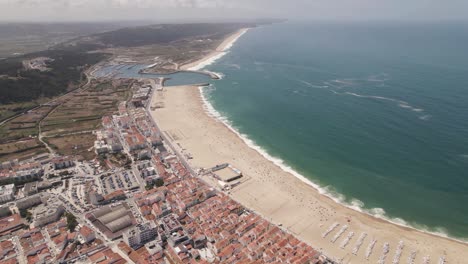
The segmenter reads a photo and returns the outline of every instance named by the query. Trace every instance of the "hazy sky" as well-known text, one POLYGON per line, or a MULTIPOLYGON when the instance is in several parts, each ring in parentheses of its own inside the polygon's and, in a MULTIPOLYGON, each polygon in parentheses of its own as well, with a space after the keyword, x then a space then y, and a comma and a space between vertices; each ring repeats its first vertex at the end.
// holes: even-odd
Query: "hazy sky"
POLYGON ((156 21, 173 20, 185 21, 190 20, 211 20, 234 19, 268 17, 276 17, 294 19, 329 20, 436 20, 468 20, 468 0, 0 0, 0 20, 31 21, 65 21, 69 20, 78 21, 115 20, 152 20, 156 21))

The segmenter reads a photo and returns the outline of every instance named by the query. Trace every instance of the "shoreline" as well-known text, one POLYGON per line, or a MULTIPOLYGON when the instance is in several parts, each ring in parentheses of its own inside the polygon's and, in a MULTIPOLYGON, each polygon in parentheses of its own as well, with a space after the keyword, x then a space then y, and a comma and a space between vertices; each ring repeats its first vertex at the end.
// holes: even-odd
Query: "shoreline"
MULTIPOLYGON (((369 216, 376 220, 390 223, 400 227, 447 239, 464 244, 468 245, 468 241, 461 238, 452 237, 446 233, 422 229, 409 224, 404 219, 388 217, 384 209, 380 208, 365 209, 362 206, 347 202, 341 197, 335 197, 342 195, 338 193, 334 195, 327 190, 326 187, 322 187, 312 181, 297 171, 287 164, 280 158, 272 156, 266 151, 247 136, 241 133, 230 124, 229 120, 221 115, 212 105, 206 95, 204 90, 205 86, 199 86, 199 91, 204 107, 208 114, 218 121, 223 123, 228 129, 234 133, 247 145, 256 151, 266 159, 273 163, 284 171, 290 174, 311 187, 321 195, 327 197, 336 203, 347 208, 369 216), (378 215, 370 212, 372 210, 382 210, 383 214, 378 215)), ((193 71, 214 73, 209 71, 205 71, 202 69, 214 63, 219 59, 223 57, 239 38, 247 32, 250 28, 243 28, 226 38, 216 49, 216 50, 203 58, 191 63, 182 65, 182 67, 188 67, 187 71, 191 71, 197 69, 193 71)), ((363 202, 354 198, 358 204, 363 202)))
MULTIPOLYGON (((222 57, 227 54, 228 50, 232 47, 237 40, 249 30, 249 28, 243 28, 225 38, 219 46, 213 51, 204 57, 192 62, 187 63, 180 66, 179 70, 195 71, 199 71, 209 65, 213 63, 222 57)), ((221 79, 223 74, 216 73, 221 79)))
MULTIPOLYGON (((304 196, 311 196, 320 207, 328 207, 341 217, 327 215, 326 220, 309 219, 316 225, 314 229, 307 232, 308 226, 303 229, 290 231, 295 235, 310 244, 327 255, 338 259, 365 262, 378 259, 383 241, 377 238, 383 237, 391 242, 392 255, 400 239, 410 243, 407 247, 413 247, 416 252, 421 252, 420 245, 423 244, 425 255, 432 255, 433 260, 445 255, 450 263, 459 263, 468 258, 467 243, 464 241, 394 222, 388 219, 378 217, 367 212, 356 209, 329 194, 322 188, 295 171, 280 159, 271 156, 258 146, 251 140, 240 133, 224 118, 215 110, 206 97, 202 87, 186 86, 182 87, 171 87, 171 90, 178 90, 174 100, 164 99, 172 103, 177 103, 180 108, 181 101, 190 104, 189 110, 196 113, 188 113, 185 109, 170 108, 175 111, 185 111, 184 115, 192 114, 199 117, 191 120, 181 117, 185 122, 173 121, 170 112, 158 117, 158 111, 152 111, 153 118, 156 120, 162 117, 163 121, 161 127, 165 129, 174 129, 185 132, 191 140, 177 140, 175 144, 179 144, 192 153, 197 152, 193 161, 188 161, 194 167, 207 167, 216 163, 224 146, 210 142, 204 146, 202 142, 191 137, 196 134, 193 127, 202 129, 195 119, 201 121, 203 128, 203 132, 199 137, 207 137, 215 141, 219 140, 232 147, 232 141, 243 145, 238 154, 226 155, 227 160, 218 161, 232 163, 238 168, 236 160, 241 159, 243 154, 254 156, 253 151, 263 160, 264 166, 285 176, 284 182, 291 184, 297 189, 304 191, 304 196), (331 243, 327 240, 342 226, 347 225, 344 219, 350 219, 357 222, 358 230, 371 236, 378 240, 374 254, 369 259, 361 258, 369 239, 365 239, 365 242, 359 252, 361 256, 350 255, 351 245, 345 250, 340 249, 337 244, 331 243), (322 234, 332 222, 341 221, 339 227, 332 230, 326 238, 322 238, 322 234), (199 155, 205 156, 202 163, 195 157, 199 155), (213 132, 226 136, 226 140, 221 140, 218 134, 213 132), (207 164, 205 159, 211 160, 212 164, 207 164), (206 153, 211 151, 219 153, 206 153)), ((256 181, 260 174, 255 169, 253 173, 248 173, 250 179, 232 190, 230 196, 248 208, 251 208, 274 223, 284 223, 289 222, 288 213, 278 214, 288 210, 280 207, 271 212, 262 208, 265 204, 270 207, 275 207, 268 201, 257 201, 263 198, 255 192, 266 189, 277 192, 279 197, 270 198, 280 203, 287 198, 282 196, 295 196, 293 191, 277 190, 282 188, 269 188, 263 187, 265 181, 260 182, 256 181)), ((203 59, 197 61, 199 65, 189 65, 193 67, 205 67, 226 54, 226 47, 231 46, 244 33, 238 32, 223 42, 223 46, 217 49, 217 54, 211 54, 203 59)), ((307 208, 302 208, 294 204, 297 210, 289 213, 289 218, 299 218, 293 214, 307 215, 307 208)), ((350 244, 354 244, 359 234, 357 231, 350 244)), ((277 180, 274 176, 262 175, 266 179, 277 180)), ((406 260, 409 253, 405 251, 402 260, 406 260)), ((422 259, 424 254, 418 254, 416 260, 422 259)), ((293 222, 290 228, 298 224, 293 222)))
MULTIPOLYGON (((373 218, 377 221, 380 221, 395 225, 399 227, 408 229, 408 230, 420 232, 426 234, 460 243, 468 246, 468 240, 464 240, 460 238, 452 237, 445 233, 421 229, 411 225, 403 219, 399 218, 393 218, 387 217, 383 208, 379 208, 365 209, 359 205, 354 205, 345 201, 340 197, 335 196, 325 189, 327 187, 322 187, 295 170, 280 158, 272 156, 265 150, 246 135, 240 132, 231 124, 229 120, 221 115, 212 105, 207 97, 204 90, 207 86, 198 86, 199 91, 202 102, 207 115, 220 122, 228 129, 238 137, 242 142, 279 168, 297 179, 313 188, 319 194, 331 200, 337 204, 359 213, 366 215, 373 218), (383 212, 382 216, 368 212, 372 210, 382 210, 383 212)), ((356 202, 362 202, 356 199, 356 202)), ((337 193, 338 196, 342 194, 337 193)))
MULTIPOLYGON (((292 234, 311 245, 329 257, 361 263, 375 263, 380 257, 384 243, 390 243, 392 257, 399 242, 403 240, 407 250, 404 251, 402 260, 406 260, 412 251, 418 252, 415 263, 421 263, 424 257, 431 256, 433 260, 445 256, 449 263, 461 263, 468 258, 467 245, 462 242, 394 224, 388 221, 360 212, 337 203, 327 196, 321 194, 313 187, 278 166, 245 143, 239 136, 211 113, 203 102, 199 87, 191 86, 173 86, 163 92, 165 108, 151 111, 153 117, 164 133, 175 139, 172 144, 178 146, 193 156, 188 162, 194 168, 207 168, 226 162, 241 170, 246 178, 241 184, 230 191, 230 197, 277 225, 281 224, 292 234), (366 232, 367 237, 357 255, 351 254, 357 238, 366 232), (369 260, 365 258, 364 254, 372 238, 378 242, 369 260), (341 241, 349 231, 353 232, 353 237, 345 250, 340 247, 341 241), (322 236, 334 223, 340 224, 326 236, 322 236), (340 239, 336 243, 329 240, 338 235, 340 239), (344 233, 339 235, 340 229, 346 226, 344 233)), ((218 187, 217 182, 204 178, 214 187, 218 187)), ((151 100, 162 100, 156 96, 151 100)))

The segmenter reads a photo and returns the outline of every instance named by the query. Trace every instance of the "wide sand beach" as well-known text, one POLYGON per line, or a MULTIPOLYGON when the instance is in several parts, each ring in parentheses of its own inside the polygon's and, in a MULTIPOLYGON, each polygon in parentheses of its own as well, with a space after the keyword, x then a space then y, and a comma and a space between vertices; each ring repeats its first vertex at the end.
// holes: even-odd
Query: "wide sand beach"
POLYGON ((239 30, 232 34, 226 37, 216 49, 208 53, 208 55, 203 58, 181 65, 180 70, 200 70, 214 61, 224 56, 228 49, 244 34, 248 31, 248 28, 244 28, 239 30))
MULTIPOLYGON (((152 110, 152 116, 166 135, 185 152, 194 158, 188 161, 194 168, 208 168, 223 163, 229 163, 241 170, 244 176, 241 184, 230 191, 231 197, 247 207, 257 212, 274 223, 278 224, 328 256, 345 263, 468 263, 468 244, 422 232, 410 228, 399 226, 383 220, 354 210, 337 203, 291 173, 284 170, 247 144, 245 140, 208 111, 210 107, 204 99, 198 86, 167 87, 161 92, 156 92, 153 96, 151 104, 162 101, 164 108, 152 110), (446 262, 439 262, 444 258, 446 262)), ((198 69, 222 54, 245 31, 240 31, 232 35, 206 59, 185 66, 183 68, 198 69)), ((216 181, 210 181, 216 187, 216 181)))

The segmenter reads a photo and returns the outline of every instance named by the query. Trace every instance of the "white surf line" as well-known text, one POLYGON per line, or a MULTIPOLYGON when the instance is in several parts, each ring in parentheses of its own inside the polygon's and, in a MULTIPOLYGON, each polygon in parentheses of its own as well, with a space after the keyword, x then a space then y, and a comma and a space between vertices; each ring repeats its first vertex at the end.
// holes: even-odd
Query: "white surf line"
POLYGON ((439 256, 439 262, 437 263, 441 264, 445 264, 446 262, 445 256, 441 256, 440 258, 439 256))
POLYGON ((378 262, 378 264, 385 264, 385 260, 387 256, 388 252, 389 254, 390 248, 389 243, 386 242, 383 246, 383 249, 382 254, 378 262))
POLYGON ((363 243, 364 239, 367 237, 367 233, 362 233, 358 239, 354 248, 352 252, 353 255, 357 255, 358 252, 360 248, 363 243))
POLYGON ((204 72, 215 75, 219 80, 223 79, 225 75, 222 73, 212 71, 204 70, 203 70, 204 72))
POLYGON ((199 62, 198 64, 191 67, 187 70, 196 71, 202 70, 206 67, 212 64, 217 61, 228 53, 229 49, 231 49, 236 42, 250 29, 248 28, 244 29, 243 29, 237 37, 233 39, 220 50, 216 50, 217 54, 213 56, 207 58, 199 62))
MULTIPOLYGON (((205 93, 210 93, 204 89, 213 89, 212 85, 206 87, 198 87, 201 98, 203 102, 203 108, 208 116, 212 117, 215 121, 223 123, 228 129, 234 133, 249 147, 254 150, 268 160, 272 162, 286 172, 291 174, 301 181, 312 187, 319 192, 319 194, 323 195, 331 199, 338 204, 342 205, 357 212, 359 212, 376 218, 385 220, 387 222, 398 226, 410 228, 422 233, 435 235, 441 237, 448 238, 455 241, 466 243, 467 241, 454 238, 445 233, 429 231, 424 229, 417 228, 399 219, 389 218, 381 208, 375 208, 368 210, 360 206, 354 206, 348 203, 334 193, 328 191, 327 187, 321 187, 293 169, 282 160, 279 158, 272 156, 248 137, 247 135, 241 133, 235 128, 232 125, 227 118, 221 115, 212 105, 209 101, 208 97, 205 93), (372 212, 377 209, 382 212, 377 213, 372 212)), ((337 94, 335 91, 331 91, 337 94)))
POLYGON ((366 260, 369 260, 369 258, 372 253, 374 247, 377 242, 376 238, 375 240, 374 238, 369 244, 367 248, 365 258, 366 256, 366 260))
POLYGON ((413 250, 408 258, 408 264, 414 264, 414 263, 416 256, 416 251, 413 250))
POLYGON ((322 238, 325 238, 330 233, 337 227, 339 226, 339 223, 335 223, 333 224, 322 234, 322 238))
MULTIPOLYGON (((203 87, 198 87, 203 103, 203 108, 207 114, 209 116, 215 119, 215 121, 223 123, 226 127, 234 133, 249 147, 254 150, 268 160, 272 162, 286 172, 291 174, 301 181, 317 190, 321 194, 331 199, 338 204, 342 205, 357 212, 359 212, 376 218, 385 220, 387 222, 397 226, 409 228, 425 234, 431 234, 440 237, 449 238, 450 240, 467 243, 467 241, 451 237, 446 233, 430 231, 428 230, 419 228, 409 224, 401 219, 388 217, 381 208, 366 209, 360 206, 353 206, 352 204, 348 203, 334 193, 330 192, 328 189, 317 184, 296 171, 281 159, 271 155, 258 145, 246 135, 242 133, 235 128, 233 126, 226 117, 222 116, 212 105, 209 101, 203 87), (376 209, 381 209, 383 213, 376 214, 372 211, 376 209)), ((339 95, 343 95, 333 90, 329 90, 332 92, 339 95)), ((308 82, 301 82, 305 84, 308 82)), ((390 99, 395 100, 397 99, 387 98, 390 99)))
POLYGON ((237 42, 246 32, 247 34, 247 31, 251 28, 243 28, 245 29, 241 29, 241 33, 229 43, 222 49, 222 51, 226 51, 232 48, 236 41, 237 42))
POLYGON ((425 121, 428 120, 433 116, 431 115, 424 115, 420 117, 418 118, 425 121))
POLYGON ((392 264, 398 264, 400 260, 401 256, 404 246, 404 242, 402 241, 400 241, 397 248, 392 264))
POLYGON ((417 108, 411 105, 407 102, 405 101, 392 98, 384 97, 380 96, 368 95, 363 95, 355 93, 349 92, 344 92, 343 94, 351 95, 356 97, 372 99, 390 101, 398 104, 399 107, 408 109, 415 112, 422 112, 425 110, 421 108, 417 108))
MULTIPOLYGON (((361 98, 366 98, 371 99, 388 101, 396 103, 398 107, 410 110, 414 112, 424 112, 424 109, 415 107, 405 101, 387 97, 371 95, 364 95, 351 92, 338 92, 332 89, 326 89, 331 86, 332 87, 339 89, 343 87, 339 87, 327 82, 325 86, 319 86, 303 80, 298 80, 299 82, 308 86, 308 87, 328 90, 338 95, 349 95, 361 98)), ((422 120, 426 120, 430 118, 432 116, 428 115, 423 115, 425 116, 418 117, 422 120)))
POLYGON ((348 235, 342 242, 340 246, 343 249, 347 246, 349 242, 352 238, 354 236, 354 232, 351 231, 348 235))
POLYGON ((344 226, 343 226, 339 232, 332 238, 331 242, 334 243, 335 243, 338 238, 347 230, 348 226, 346 225, 344 226))
POLYGON ((423 260, 422 264, 430 264, 430 256, 427 256, 423 258, 423 260))
POLYGON ((159 57, 160 56, 158 56, 154 58, 155 62, 155 63, 152 64, 147 66, 146 68, 148 69, 153 67, 159 64, 161 62, 158 61, 159 57))

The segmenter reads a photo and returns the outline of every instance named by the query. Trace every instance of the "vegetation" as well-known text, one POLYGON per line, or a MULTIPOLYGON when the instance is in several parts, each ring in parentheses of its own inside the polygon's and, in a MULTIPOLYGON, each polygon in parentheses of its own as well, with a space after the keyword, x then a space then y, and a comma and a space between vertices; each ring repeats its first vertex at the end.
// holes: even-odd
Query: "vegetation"
POLYGON ((19 210, 20 214, 21 217, 26 219, 29 222, 33 221, 32 220, 32 215, 30 211, 26 209, 21 209, 19 210))
POLYGON ((148 183, 145 187, 146 190, 150 190, 154 188, 155 187, 160 187, 164 186, 164 180, 161 178, 156 179, 154 182, 151 183, 148 183))
POLYGON ((75 216, 71 213, 66 213, 67 224, 67 228, 70 232, 74 232, 76 227, 78 224, 78 223, 75 216))
MULTIPOLYGON (((106 54, 93 52, 100 49, 118 47, 138 47, 148 45, 165 45, 197 38, 208 38, 212 40, 220 40, 225 36, 243 27, 254 27, 255 23, 199 23, 195 24, 167 24, 147 26, 131 27, 75 38, 54 46, 47 50, 30 53, 21 56, 6 58, 0 62, 0 104, 23 102, 28 102, 43 97, 52 97, 66 92, 83 80, 82 72, 88 66, 96 63, 106 58, 106 54), (51 71, 26 70, 23 66, 23 61, 37 57, 47 57, 53 59, 47 66, 51 71)), ((5 26, 0 24, 0 40, 5 36, 13 36, 22 34, 29 35, 34 32, 40 35, 46 35, 55 28, 62 28, 66 25, 52 24, 47 28, 43 25, 11 25, 5 26)), ((91 33, 93 26, 75 25, 76 31, 82 34, 91 33)), ((102 29, 115 27, 115 25, 103 25, 102 29)), ((19 112, 25 109, 20 107, 12 112, 19 112)))
POLYGON ((72 173, 67 170, 61 172, 60 171, 59 176, 63 177, 64 176, 68 176, 72 174, 72 173))
POLYGON ((158 178, 154 183, 155 186, 158 187, 162 187, 164 184, 164 180, 162 178, 158 178))
MULTIPOLYGON (((132 91, 128 88, 132 81, 92 81, 86 89, 82 88, 56 100, 53 106, 45 105, 30 111, 0 126, 0 161, 15 159, 24 159, 47 151, 44 145, 38 140, 39 124, 41 124, 42 140, 48 144, 53 150, 62 155, 78 155, 87 160, 95 158, 95 154, 92 148, 96 137, 92 132, 100 127, 102 116, 111 114, 117 110, 118 103, 130 99, 132 91)), ((123 164, 127 163, 123 160, 123 164)))
MULTIPOLYGON (((20 141, 15 141, 1 144, 1 142, 6 138, 4 137, 0 139, 0 163, 7 160, 12 160, 18 158, 18 159, 32 156, 40 154, 46 152, 46 150, 40 142, 35 138, 26 138, 20 141)), ((0 133, 1 136, 4 133, 0 133)))
POLYGON ((11 117, 19 113, 23 113, 29 109, 36 107, 41 103, 43 103, 39 100, 33 100, 33 101, 17 103, 5 104, 1 104, 0 107, 0 121, 2 121, 11 117))
POLYGON ((67 50, 49 50, 38 52, 4 60, 0 64, 0 76, 4 76, 0 80, 0 104, 19 102, 28 102, 43 97, 52 97, 63 93, 78 85, 84 78, 82 74, 83 69, 104 59, 106 55, 95 53, 93 54, 84 52, 67 50), (48 57, 54 60, 46 64, 50 71, 28 70, 24 69, 22 61, 36 57, 48 57))
POLYGON ((92 148, 96 139, 96 136, 90 132, 91 133, 85 133, 73 135, 56 136, 48 138, 47 139, 48 144, 61 155, 67 156, 71 155, 73 156, 78 155, 82 157, 86 160, 90 160, 94 158, 95 154, 92 148))
POLYGON ((14 54, 23 54, 47 49, 55 44, 70 40, 79 36, 87 35, 112 30, 126 26, 136 25, 133 23, 130 24, 126 22, 125 24, 119 23, 0 23, 0 58, 14 56, 14 54))
POLYGON ((21 217, 24 218, 26 217, 28 210, 26 209, 20 209, 19 212, 21 217))
POLYGON ((105 45, 128 47, 143 46, 153 44, 165 44, 183 39, 204 36, 209 36, 213 39, 220 39, 240 28, 245 27, 251 27, 255 24, 227 23, 220 23, 212 24, 200 23, 198 24, 168 24, 127 28, 126 28, 94 35, 95 38, 105 45))
MULTIPOLYGON (((229 23, 221 24, 201 24, 190 24, 160 25, 126 28, 72 39, 43 51, 8 58, 0 61, 0 122, 18 114, 19 116, 0 125, 0 161, 8 160, 16 158, 23 159, 48 151, 38 139, 40 130, 43 141, 59 154, 66 155, 81 155, 85 160, 96 157, 91 147, 95 137, 92 132, 101 126, 101 117, 115 111, 119 102, 126 100, 132 95, 127 81, 92 82, 90 86, 78 89, 85 79, 84 70, 107 57, 107 52, 115 53, 117 49, 120 55, 126 56, 127 47, 136 47, 132 51, 134 55, 153 58, 157 56, 174 64, 185 63, 188 59, 203 55, 209 45, 216 45, 225 36, 243 27, 256 26, 252 24, 229 23), (46 62, 46 71, 26 69, 22 62, 38 57, 47 57, 53 59, 46 62), (72 90, 67 96, 56 97, 72 90), (44 104, 54 98, 52 103, 44 104), (199 39, 207 40, 200 43, 199 39), (101 49, 112 48, 105 51, 101 49)), ((131 161, 128 157, 112 157, 111 161, 129 169, 131 161)), ((11 29, 8 34, 22 34, 11 29)), ((0 41, 2 36, 2 28, 0 24, 0 41)))
POLYGON ((105 155, 105 158, 112 164, 117 167, 120 167, 131 168, 132 161, 125 153, 121 152, 117 153, 114 153, 105 155))

